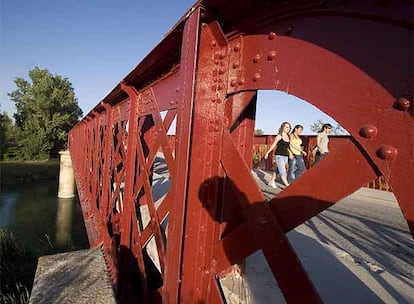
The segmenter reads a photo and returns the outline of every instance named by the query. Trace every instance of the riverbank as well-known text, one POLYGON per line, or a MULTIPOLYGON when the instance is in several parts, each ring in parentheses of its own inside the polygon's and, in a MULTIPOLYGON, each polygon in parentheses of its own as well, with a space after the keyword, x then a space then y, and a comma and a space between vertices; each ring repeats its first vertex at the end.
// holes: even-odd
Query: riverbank
POLYGON ((18 241, 14 236, 12 232, 8 230, 0 229, 0 286, 0 302, 2 303, 19 304, 28 303, 30 291, 32 287, 33 280, 36 269, 37 261, 37 257, 30 252, 25 250, 25 246, 18 241))
POLYGON ((52 180, 57 180, 59 176, 59 159, 52 159, 54 160, 42 161, 4 161, 0 162, 0 180, 1 186, 5 186, 37 181, 52 180))
MULTIPOLYGON (((57 198, 58 186, 58 177, 52 179, 37 181, 11 184, 1 188, 0 196, 0 283, 3 284, 0 289, 0 303, 10 304, 27 303, 36 269, 37 259, 41 256, 88 248, 88 242, 79 202, 77 197, 65 199, 57 198)), ((43 178, 51 178, 47 166, 36 173, 45 172, 43 178)), ((29 174, 30 178, 37 175, 29 174)))

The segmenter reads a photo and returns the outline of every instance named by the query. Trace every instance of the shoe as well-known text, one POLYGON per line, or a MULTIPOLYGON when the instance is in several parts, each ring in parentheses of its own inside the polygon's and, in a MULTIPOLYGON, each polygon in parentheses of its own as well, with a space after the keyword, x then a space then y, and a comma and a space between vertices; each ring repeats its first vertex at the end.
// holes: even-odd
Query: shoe
POLYGON ((269 186, 276 189, 277 187, 275 181, 271 180, 268 184, 269 186))

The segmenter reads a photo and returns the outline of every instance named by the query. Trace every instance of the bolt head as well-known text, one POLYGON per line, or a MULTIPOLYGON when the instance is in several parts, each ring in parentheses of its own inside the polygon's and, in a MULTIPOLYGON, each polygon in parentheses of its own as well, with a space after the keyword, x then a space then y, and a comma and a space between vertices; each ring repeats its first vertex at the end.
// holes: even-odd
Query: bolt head
POLYGON ((268 53, 267 59, 268 61, 272 61, 276 56, 276 52, 274 51, 272 51, 268 53))
POLYGON ((387 160, 394 160, 397 156, 398 152, 396 148, 392 146, 388 145, 383 145, 385 146, 381 146, 377 151, 377 156, 382 159, 387 160))
POLYGON ((407 111, 410 107, 411 102, 410 101, 409 99, 404 97, 400 97, 395 101, 394 106, 395 108, 401 111, 407 111))
POLYGON ((362 127, 359 132, 359 135, 364 138, 371 138, 375 137, 378 133, 378 129, 375 126, 371 125, 367 125, 363 127, 362 127))
POLYGON ((232 79, 230 83, 231 86, 234 87, 236 86, 237 82, 235 79, 232 79))
POLYGON ((237 43, 234 47, 234 49, 233 47, 234 52, 238 52, 239 51, 241 47, 239 43, 237 43))
POLYGON ((254 58, 253 57, 253 62, 256 63, 261 59, 259 58, 261 58, 259 54, 256 54, 254 58))
POLYGON ((276 38, 276 34, 274 32, 270 32, 268 36, 269 41, 270 40, 274 40, 276 38))
POLYGON ((240 64, 238 62, 234 62, 236 63, 233 63, 233 68, 236 69, 240 67, 240 64))
POLYGON ((255 82, 259 81, 261 76, 260 77, 260 73, 255 73, 253 77, 253 81, 255 82))
POLYGON ((211 44, 213 47, 217 46, 217 43, 214 39, 211 43, 211 44))

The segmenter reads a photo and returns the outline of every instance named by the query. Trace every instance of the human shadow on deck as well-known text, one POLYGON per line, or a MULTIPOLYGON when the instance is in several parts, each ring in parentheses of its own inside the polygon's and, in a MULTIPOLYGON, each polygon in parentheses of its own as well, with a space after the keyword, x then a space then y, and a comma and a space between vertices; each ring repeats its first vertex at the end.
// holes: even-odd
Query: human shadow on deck
MULTIPOLYGON (((266 225, 266 221, 270 217, 277 221, 277 217, 269 210, 267 201, 257 201, 249 203, 247 195, 253 194, 251 189, 246 189, 247 194, 243 190, 238 188, 230 178, 213 177, 202 184, 199 190, 199 198, 211 218, 222 225, 221 241, 214 246, 225 253, 225 259, 233 265, 241 262, 246 258, 247 263, 245 271, 242 275, 240 285, 246 285, 251 298, 251 303, 268 303, 270 298, 273 302, 285 301, 280 291, 304 287, 294 283, 294 268, 287 269, 285 265, 286 261, 282 259, 277 259, 278 252, 267 256, 267 260, 273 259, 273 273, 264 258, 260 258, 261 248, 268 245, 263 243, 264 239, 277 243, 284 242, 284 237, 278 235, 276 231, 268 231, 269 236, 258 235, 254 225, 266 225), (241 238, 233 238, 232 233, 242 225, 247 225, 246 234, 241 238), (284 277, 285 282, 280 282, 280 289, 275 278, 277 276, 284 277), (252 218, 250 214, 260 214, 260 218, 252 218)), ((300 261, 313 283, 323 302, 330 303, 382 303, 381 299, 362 281, 350 271, 328 250, 317 241, 303 234, 292 232, 288 243, 278 249, 291 245, 295 249, 300 261)), ((318 206, 330 206, 331 202, 317 201, 318 206)), ((230 287, 223 286, 223 281, 221 287, 223 292, 230 287)), ((310 199, 306 197, 295 197, 295 199, 310 199)), ((219 264, 228 262, 219 260, 219 264)), ((301 291, 296 290, 300 297, 301 291)), ((308 300, 303 297, 302 302, 308 300)), ((291 214, 295 214, 293 209, 291 214)))

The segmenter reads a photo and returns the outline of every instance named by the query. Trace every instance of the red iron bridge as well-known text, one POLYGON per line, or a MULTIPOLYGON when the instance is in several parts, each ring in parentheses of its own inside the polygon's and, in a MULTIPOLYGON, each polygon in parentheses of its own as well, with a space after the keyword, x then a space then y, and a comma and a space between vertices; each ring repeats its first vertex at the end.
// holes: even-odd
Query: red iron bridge
POLYGON ((125 303, 226 303, 217 280, 219 276, 254 252, 261 249, 287 303, 320 303, 321 299, 286 236, 288 232, 360 188, 381 176, 392 189, 410 229, 414 233, 414 179, 413 60, 413 3, 409 1, 305 1, 202 0, 193 5, 150 53, 101 101, 69 132, 69 144, 82 208, 91 248, 101 248, 119 301, 125 303), (331 116, 350 133, 349 137, 337 143, 331 153, 319 164, 311 168, 290 186, 267 202, 251 173, 257 90, 279 90, 299 97, 331 116), (164 157, 170 183, 167 194, 160 200, 154 198, 153 183, 154 160, 161 151, 164 157), (159 269, 151 263, 146 248, 151 240, 155 241, 159 262, 159 269), (175 141, 170 143, 167 133, 174 127, 175 141), (148 220, 143 222, 144 207, 148 220))

